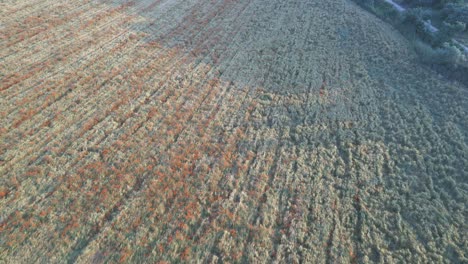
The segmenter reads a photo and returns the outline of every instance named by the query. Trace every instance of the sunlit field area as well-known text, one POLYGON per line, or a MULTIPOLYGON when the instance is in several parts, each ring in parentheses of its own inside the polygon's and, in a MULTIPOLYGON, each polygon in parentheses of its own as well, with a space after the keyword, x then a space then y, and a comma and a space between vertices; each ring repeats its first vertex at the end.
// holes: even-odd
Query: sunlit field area
POLYGON ((351 0, 29 0, 0 0, 0 263, 406 263, 468 263, 467 215, 468 181, 468 86, 423 63, 412 42, 394 27, 351 0))

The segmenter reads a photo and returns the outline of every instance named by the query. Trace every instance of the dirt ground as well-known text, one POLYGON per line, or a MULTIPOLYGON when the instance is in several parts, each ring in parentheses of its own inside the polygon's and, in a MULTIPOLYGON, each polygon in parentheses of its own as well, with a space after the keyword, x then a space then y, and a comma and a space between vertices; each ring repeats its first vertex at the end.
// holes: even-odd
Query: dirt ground
POLYGON ((5 0, 0 3, 0 263, 176 263, 468 263, 467 221, 468 175, 468 87, 443 78, 419 62, 411 46, 396 30, 348 0, 150 0, 132 1, 5 0))

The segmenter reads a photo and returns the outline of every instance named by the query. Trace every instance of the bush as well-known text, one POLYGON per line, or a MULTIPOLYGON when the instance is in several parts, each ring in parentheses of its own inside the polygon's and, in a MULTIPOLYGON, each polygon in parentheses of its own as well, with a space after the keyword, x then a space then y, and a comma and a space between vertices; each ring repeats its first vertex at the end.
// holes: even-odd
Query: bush
POLYGON ((415 41, 414 45, 416 49, 416 51, 420 56, 421 60, 427 63, 436 64, 458 64, 467 60, 461 50, 456 47, 446 42, 441 46, 443 47, 434 48, 427 44, 423 42, 419 41, 415 41))
POLYGON ((466 30, 466 25, 465 23, 460 21, 450 22, 445 22, 444 20, 443 25, 443 30, 448 32, 449 34, 454 35, 458 33, 460 33, 466 30))
POLYGON ((384 20, 392 24, 399 29, 401 33, 414 43, 417 52, 420 56, 422 61, 433 64, 444 65, 451 64, 455 67, 461 64, 468 65, 464 51, 454 45, 456 43, 453 39, 460 34, 467 31, 468 19, 468 5, 464 3, 464 0, 404 0, 403 4, 409 8, 404 12, 400 13, 390 4, 382 0, 354 0, 368 11, 372 12, 384 20), (431 20, 437 21, 438 30, 430 30, 431 20))
POLYGON ((402 23, 400 29, 407 38, 412 39, 420 39, 433 45, 436 39, 436 33, 429 30, 425 24, 423 18, 423 11, 418 8, 416 9, 411 9, 405 12, 402 19, 402 23))
MULTIPOLYGON (((442 10, 441 15, 445 21, 449 23, 453 23, 460 22, 466 24, 464 25, 468 24, 468 7, 466 4, 448 3, 442 10)), ((464 31, 467 31, 467 28, 465 27, 464 31)))

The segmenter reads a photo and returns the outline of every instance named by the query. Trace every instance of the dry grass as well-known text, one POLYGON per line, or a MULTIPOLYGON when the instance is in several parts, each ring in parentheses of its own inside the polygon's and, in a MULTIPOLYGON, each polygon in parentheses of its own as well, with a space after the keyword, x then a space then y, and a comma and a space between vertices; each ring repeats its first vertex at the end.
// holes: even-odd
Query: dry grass
POLYGON ((14 263, 53 262, 103 263, 108 262, 154 263, 191 262, 325 262, 329 263, 466 261, 465 221, 467 151, 466 87, 432 76, 432 72, 415 63, 415 55, 403 38, 389 27, 347 1, 230 1, 26 1, 7 0, 0 3, 0 175, 0 262, 14 263))

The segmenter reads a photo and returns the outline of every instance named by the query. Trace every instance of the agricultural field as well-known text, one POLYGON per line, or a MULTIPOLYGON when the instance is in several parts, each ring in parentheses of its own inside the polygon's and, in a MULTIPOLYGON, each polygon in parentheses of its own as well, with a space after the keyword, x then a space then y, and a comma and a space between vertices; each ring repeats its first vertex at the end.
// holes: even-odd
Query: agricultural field
POLYGON ((409 263, 468 263, 468 86, 442 76, 420 62, 411 44, 395 29, 349 0, 40 0, 0 0, 0 263, 409 263))

